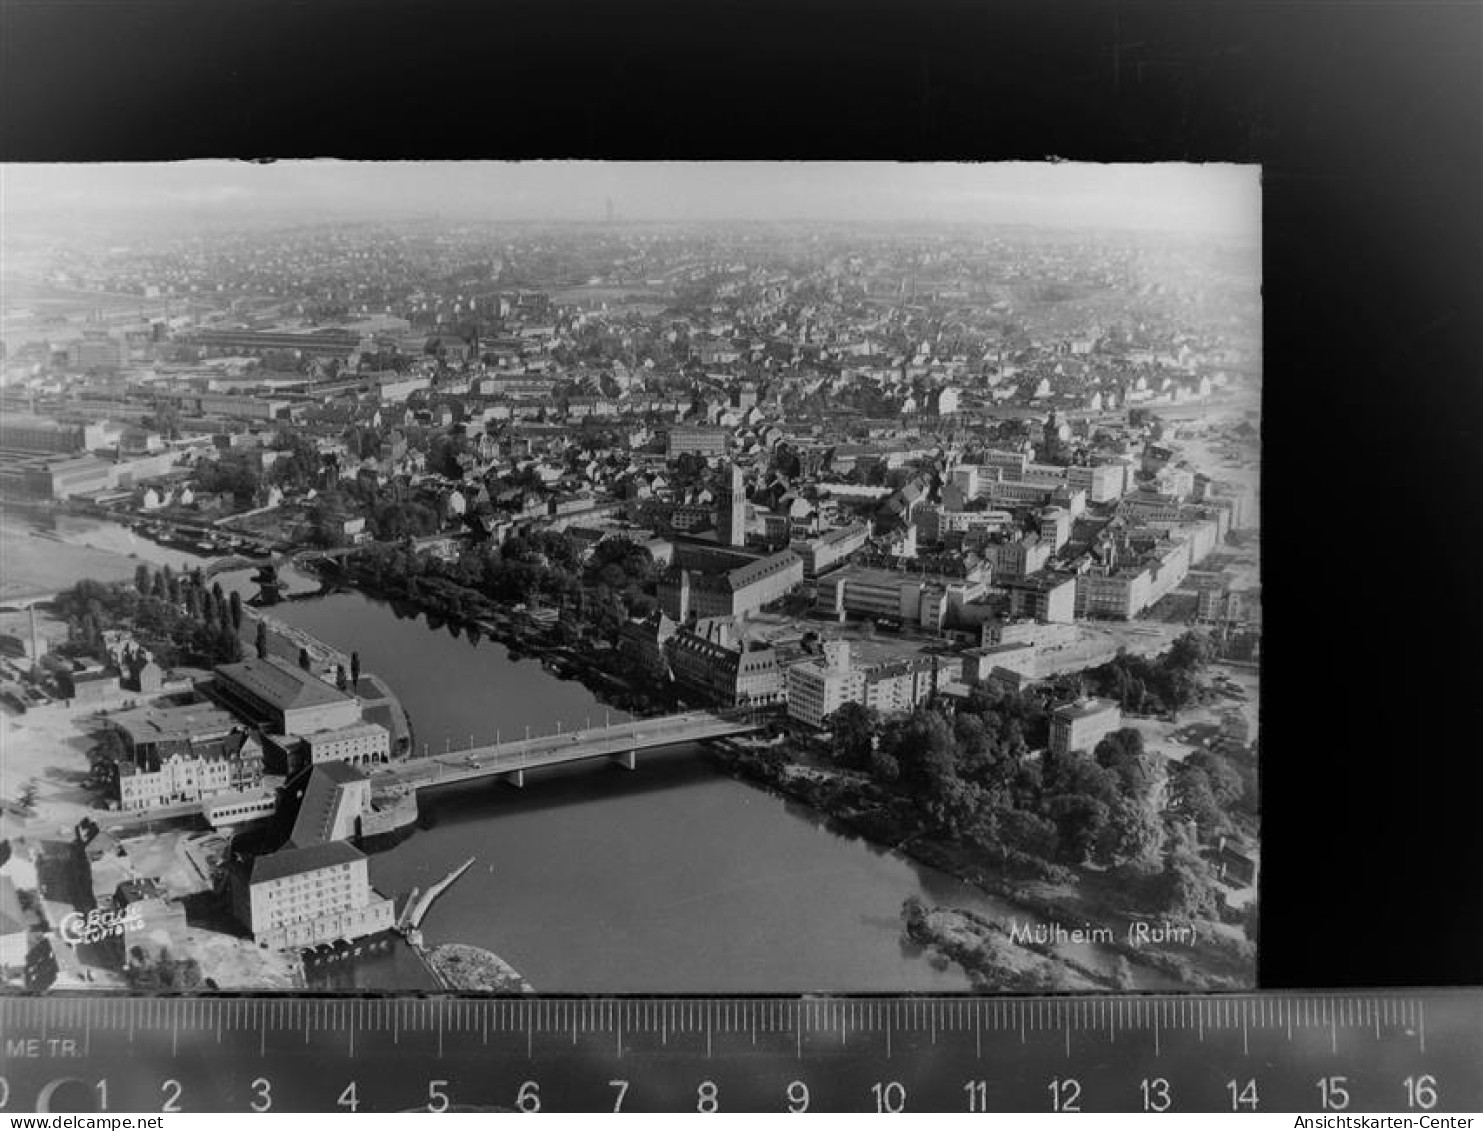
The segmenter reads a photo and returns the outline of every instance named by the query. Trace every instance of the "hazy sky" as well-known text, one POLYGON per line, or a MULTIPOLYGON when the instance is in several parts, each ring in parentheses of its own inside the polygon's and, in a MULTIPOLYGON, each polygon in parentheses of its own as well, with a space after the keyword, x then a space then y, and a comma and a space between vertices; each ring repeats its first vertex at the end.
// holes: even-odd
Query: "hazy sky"
POLYGON ((495 220, 601 220, 609 198, 620 220, 924 220, 1153 229, 1255 236, 1260 224, 1259 169, 1251 165, 1023 163, 968 164, 720 162, 708 163, 556 162, 403 162, 288 161, 264 166, 225 160, 175 163, 96 165, 11 165, 0 167, 0 201, 8 223, 22 225, 39 211, 55 219, 65 215, 162 214, 203 221, 337 215, 349 219, 439 212, 448 217, 495 220))

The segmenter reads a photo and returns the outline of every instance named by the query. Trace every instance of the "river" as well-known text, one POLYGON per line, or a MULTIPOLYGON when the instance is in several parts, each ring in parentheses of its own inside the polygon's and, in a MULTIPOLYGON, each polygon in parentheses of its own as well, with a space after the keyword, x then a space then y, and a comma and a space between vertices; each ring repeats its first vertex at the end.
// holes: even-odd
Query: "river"
MULTIPOLYGON (((907 897, 968 908, 999 920, 1035 918, 948 875, 829 828, 812 810, 729 776, 695 747, 640 755, 636 771, 586 764, 528 774, 525 790, 495 782, 422 793, 420 825, 405 839, 371 857, 372 881, 387 896, 427 887, 471 855, 478 863, 435 903, 422 926, 427 943, 463 942, 496 951, 542 992, 937 992, 969 989, 966 974, 904 940, 899 910, 907 897)), ((441 627, 357 592, 275 605, 270 614, 347 652, 359 652, 364 667, 390 683, 409 713, 418 744, 436 750, 505 737, 601 722, 606 708, 581 683, 557 679, 533 659, 514 659, 500 643, 441 627)), ((400 943, 316 968, 311 983, 322 988, 400 990, 434 988, 414 957, 400 943)), ((67 540, 105 544, 129 532, 70 518, 55 532, 67 540)), ((1107 969, 1113 957, 1090 946, 1064 949, 1086 965, 1107 969)), ((1140 988, 1174 988, 1174 983, 1140 968, 1140 988)), ((148 548, 131 541, 130 550, 157 562, 148 548)), ((228 588, 246 581, 240 574, 222 576, 228 588)))
MULTIPOLYGON (((478 862, 432 909, 422 927, 428 943, 463 942, 493 949, 543 992, 945 991, 969 988, 962 970, 931 959, 903 938, 899 909, 906 897, 970 908, 996 918, 1033 918, 949 875, 831 830, 808 808, 729 777, 694 747, 640 756, 637 771, 581 765, 529 775, 525 790, 492 782, 423 794, 421 826, 408 839, 372 858, 372 880, 387 895, 427 886, 472 855, 478 862)), ((516 734, 599 722, 605 709, 581 683, 555 679, 534 659, 514 660, 499 642, 477 642, 356 592, 277 606, 273 615, 347 651, 359 651, 364 665, 394 686, 411 716, 418 740, 434 750, 516 734)), ((332 985, 391 989, 407 974, 404 954, 361 960, 334 973, 332 985)), ((1103 967, 1107 957, 1078 947, 1078 959, 1103 967)))

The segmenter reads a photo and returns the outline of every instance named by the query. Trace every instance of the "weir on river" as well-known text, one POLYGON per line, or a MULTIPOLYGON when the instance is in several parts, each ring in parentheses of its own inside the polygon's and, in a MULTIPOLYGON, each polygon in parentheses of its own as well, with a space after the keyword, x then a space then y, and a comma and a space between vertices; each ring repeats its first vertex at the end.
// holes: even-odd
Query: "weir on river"
POLYGON ((415 888, 396 928, 410 935, 418 930, 423 920, 436 898, 444 892, 474 864, 476 857, 469 857, 466 861, 447 876, 418 897, 415 888))

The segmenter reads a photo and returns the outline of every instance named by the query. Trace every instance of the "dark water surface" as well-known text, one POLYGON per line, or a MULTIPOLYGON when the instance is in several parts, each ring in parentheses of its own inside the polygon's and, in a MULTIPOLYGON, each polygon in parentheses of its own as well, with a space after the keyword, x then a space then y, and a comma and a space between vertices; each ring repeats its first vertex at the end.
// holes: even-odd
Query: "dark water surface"
MULTIPOLYGON (((930 960, 902 939, 900 907, 910 894, 1008 919, 1016 910, 947 875, 829 830, 810 810, 727 776, 694 747, 641 755, 636 772, 589 764, 529 774, 524 791, 496 781, 422 794, 422 827, 372 860, 372 882, 389 895, 432 884, 471 855, 478 861, 435 905, 423 925, 427 943, 462 942, 493 949, 544 992, 944 991, 969 987, 961 971, 930 960)), ((556 679, 534 659, 516 660, 496 641, 479 642, 355 592, 277 606, 272 614, 360 657, 396 690, 412 717, 418 743, 436 750, 507 736, 599 721, 605 709, 582 684, 556 679)), ((350 964, 335 974, 334 985, 400 988, 408 957, 399 951, 350 964)))

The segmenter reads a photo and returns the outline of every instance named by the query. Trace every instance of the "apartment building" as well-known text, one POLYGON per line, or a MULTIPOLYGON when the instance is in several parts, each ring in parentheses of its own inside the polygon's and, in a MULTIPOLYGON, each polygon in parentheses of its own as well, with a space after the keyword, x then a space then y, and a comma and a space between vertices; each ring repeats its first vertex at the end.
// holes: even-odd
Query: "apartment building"
POLYGON ((1001 580, 1021 578, 1045 569, 1049 563, 1054 551, 1053 542, 1038 538, 1022 538, 1017 540, 984 544, 980 552, 985 561, 989 563, 996 584, 1001 580))
POLYGON ((126 752, 112 767, 108 788, 121 810, 132 811, 201 800, 227 792, 253 789, 261 783, 263 764, 261 743, 230 715, 206 703, 174 708, 146 707, 112 714, 108 723, 122 738, 126 752))
POLYGON ((1125 466, 1118 464, 1104 464, 1090 467, 1073 466, 1066 469, 1066 482, 1070 488, 1084 491, 1090 503, 1101 503, 1115 500, 1123 494, 1126 475, 1125 466))
POLYGON ((994 586, 1009 597, 1008 614, 1011 619, 1025 618, 1047 623, 1071 623, 1075 620, 1077 580, 1073 575, 1042 571, 1018 578, 995 579, 994 586))
POLYGON ((775 650, 767 646, 744 641, 735 647, 718 638, 719 633, 704 634, 681 628, 669 636, 664 645, 664 653, 674 679, 684 690, 711 703, 725 707, 775 704, 785 698, 784 680, 775 650))
POLYGON ((726 455, 730 434, 724 429, 699 426, 675 425, 666 431, 665 454, 671 458, 683 453, 696 454, 709 457, 726 455))
POLYGON ((805 579, 814 579, 847 562, 851 554, 862 548, 868 540, 869 529, 866 524, 860 523, 826 532, 814 538, 793 543, 791 548, 802 559, 805 579))
POLYGON ((814 727, 823 727, 826 719, 846 703, 864 701, 864 674, 852 668, 848 642, 831 641, 824 644, 822 656, 802 661, 787 668, 785 681, 788 713, 790 717, 814 727))
POLYGON ((908 712, 927 700, 951 675, 950 666, 957 665, 961 671, 961 661, 944 657, 922 656, 892 661, 867 668, 864 673, 863 703, 883 714, 908 712))
POLYGON ((1121 727, 1122 723, 1121 709, 1115 701, 1100 699, 1086 699, 1057 708, 1052 712, 1050 724, 1050 749, 1052 753, 1062 755, 1078 750, 1090 753, 1102 738, 1121 727))
POLYGON ((1128 620, 1136 616, 1151 603, 1152 578, 1149 569, 1138 567, 1125 567, 1113 569, 1094 567, 1076 577, 1076 616, 1086 618, 1102 618, 1128 620))

